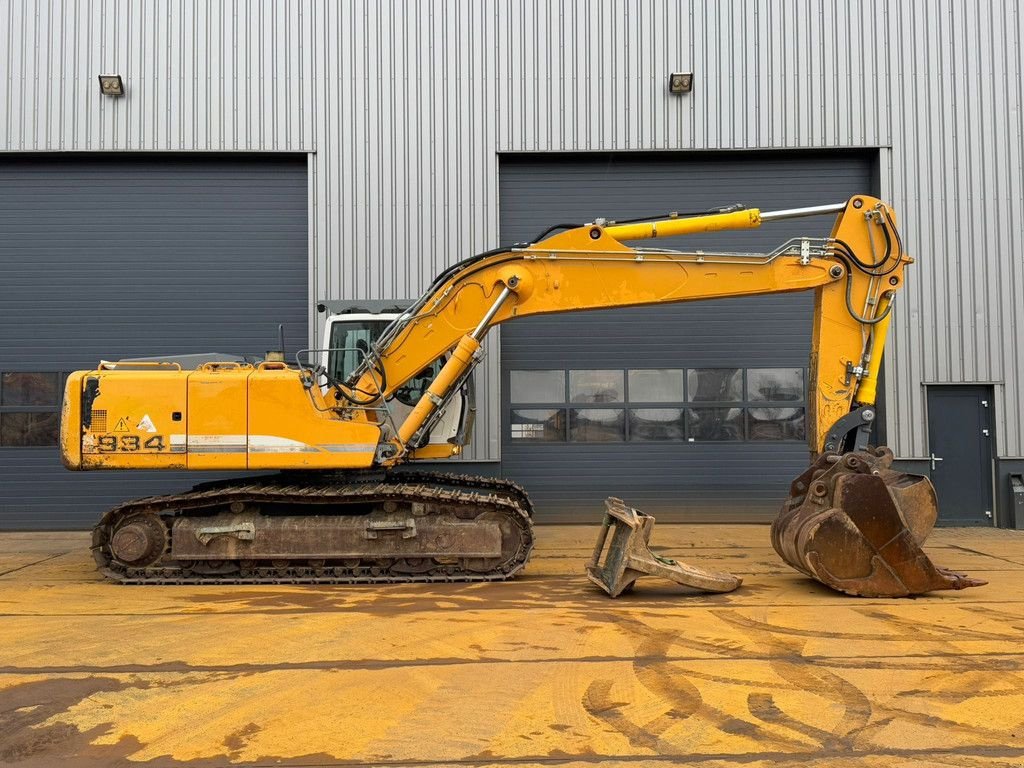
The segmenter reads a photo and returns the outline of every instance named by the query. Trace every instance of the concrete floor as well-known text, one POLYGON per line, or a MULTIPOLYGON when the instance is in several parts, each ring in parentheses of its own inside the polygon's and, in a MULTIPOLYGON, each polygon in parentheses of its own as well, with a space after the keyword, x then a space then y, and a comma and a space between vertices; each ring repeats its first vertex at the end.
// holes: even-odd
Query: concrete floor
POLYGON ((854 599, 831 592, 785 568, 770 549, 766 526, 662 526, 654 534, 658 549, 700 565, 731 571, 745 578, 740 590, 728 595, 690 597, 652 580, 614 602, 591 587, 581 574, 596 528, 541 527, 537 550, 525 576, 510 584, 358 588, 270 587, 126 587, 107 584, 94 572, 85 534, 0 534, 0 762, 21 766, 100 765, 459 765, 660 765, 965 766, 1024 766, 1024 534, 993 530, 939 530, 928 543, 934 561, 990 580, 990 586, 910 600, 854 599))

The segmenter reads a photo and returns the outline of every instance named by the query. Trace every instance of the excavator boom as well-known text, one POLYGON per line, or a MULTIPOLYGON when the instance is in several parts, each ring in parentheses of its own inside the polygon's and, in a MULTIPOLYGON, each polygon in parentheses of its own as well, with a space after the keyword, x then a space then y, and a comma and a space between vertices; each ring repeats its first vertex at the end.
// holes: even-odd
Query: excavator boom
POLYGON ((926 558, 918 546, 935 515, 934 493, 902 493, 909 475, 870 473, 871 486, 835 471, 843 454, 867 449, 882 352, 893 302, 912 259, 904 252, 890 208, 874 198, 859 195, 842 204, 776 212, 747 209, 621 225, 601 221, 554 234, 537 242, 487 252, 450 267, 360 355, 361 363, 341 380, 319 366, 266 361, 256 365, 208 362, 191 371, 163 362, 108 364, 68 377, 61 436, 62 455, 68 468, 277 469, 282 475, 199 487, 188 494, 131 501, 106 514, 94 534, 96 557, 109 576, 125 581, 256 580, 367 581, 507 579, 523 568, 532 546, 529 500, 515 484, 454 476, 410 477, 394 470, 410 460, 456 455, 460 443, 430 443, 431 432, 480 359, 484 335, 496 324, 531 315, 811 290, 815 292, 807 439, 817 464, 799 481, 772 531, 776 548, 787 562, 830 586, 859 594, 904 594, 954 585, 914 577, 926 558), (629 245, 634 241, 759 226, 772 220, 825 213, 837 214, 829 238, 797 238, 765 254, 713 253, 629 245), (397 394, 440 360, 411 407, 400 413, 391 408, 397 394), (855 540, 869 543, 837 572, 831 565, 837 553, 854 551, 823 521, 831 518, 855 540), (876 533, 890 530, 908 557, 885 557, 893 548, 876 533), (897 574, 898 590, 878 575, 878 561, 897 574), (884 518, 882 526, 861 524, 873 514, 884 518))
POLYGON ((899 246, 891 211, 874 198, 856 197, 845 204, 763 214, 755 209, 698 217, 616 226, 589 225, 551 236, 541 242, 472 258, 440 276, 425 296, 390 327, 367 360, 358 379, 336 389, 339 405, 376 403, 447 350, 455 352, 415 411, 399 427, 388 460, 397 459, 421 442, 433 415, 479 358, 480 341, 488 328, 515 318, 542 314, 812 290, 816 293, 809 386, 812 396, 808 442, 813 454, 829 449, 827 437, 834 424, 857 405, 872 405, 892 300, 903 283, 903 268, 913 260, 899 246), (768 254, 712 253, 629 247, 623 241, 759 226, 762 221, 839 211, 831 237, 793 239, 768 254))

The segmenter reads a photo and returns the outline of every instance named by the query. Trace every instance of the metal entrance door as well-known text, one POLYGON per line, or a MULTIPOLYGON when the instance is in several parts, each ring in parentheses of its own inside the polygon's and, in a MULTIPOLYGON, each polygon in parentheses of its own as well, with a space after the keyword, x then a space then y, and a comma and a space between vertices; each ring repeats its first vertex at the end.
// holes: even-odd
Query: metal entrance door
POLYGON ((978 385, 939 385, 927 387, 928 427, 931 469, 930 475, 938 496, 941 525, 990 525, 992 521, 993 500, 992 477, 993 446, 992 391, 990 387, 978 385))

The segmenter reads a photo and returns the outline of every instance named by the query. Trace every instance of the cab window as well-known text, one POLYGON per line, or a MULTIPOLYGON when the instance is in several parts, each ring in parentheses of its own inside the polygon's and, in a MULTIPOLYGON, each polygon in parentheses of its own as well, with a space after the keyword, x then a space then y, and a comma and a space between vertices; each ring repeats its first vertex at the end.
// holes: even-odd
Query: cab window
POLYGON ((440 371, 444 362, 444 358, 440 358, 425 368, 394 392, 394 398, 405 405, 414 406, 418 403, 440 371))
POLYGON ((365 357, 372 345, 388 325, 388 321, 372 321, 339 321, 332 324, 328 362, 328 373, 334 380, 343 381, 355 370, 365 357))
MULTIPOLYGON (((373 344, 389 324, 389 321, 374 321, 340 321, 332 323, 328 361, 328 373, 334 380, 344 382, 363 360, 373 344)), ((421 398, 444 364, 446 356, 443 356, 411 378, 394 392, 393 398, 406 405, 414 406, 421 398)))

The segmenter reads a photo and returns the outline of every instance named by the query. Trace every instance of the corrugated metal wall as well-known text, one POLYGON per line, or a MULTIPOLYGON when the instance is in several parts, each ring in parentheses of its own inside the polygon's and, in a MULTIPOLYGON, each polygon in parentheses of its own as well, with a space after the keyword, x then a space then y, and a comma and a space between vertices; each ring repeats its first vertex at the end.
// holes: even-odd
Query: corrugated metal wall
MULTIPOLYGON (((386 298, 414 295, 444 264, 498 242, 497 153, 512 151, 676 150, 883 146, 881 188, 902 213, 906 242, 921 259, 896 317, 887 388, 890 440, 903 457, 927 454, 922 382, 996 381, 1000 455, 1023 455, 1021 338, 1024 334, 1024 262, 1016 249, 1024 234, 1021 63, 1024 19, 1016 1, 913 2, 655 0, 649 3, 524 0, 500 2, 283 2, 0 0, 7 75, 0 80, 0 147, 7 150, 305 150, 311 152, 311 302, 319 297, 386 298), (95 75, 108 69, 126 75, 129 95, 119 102, 100 97, 95 75), (694 93, 681 98, 666 94, 667 73, 677 69, 695 71, 694 93)), ((480 449, 497 452, 496 413, 482 422, 480 449)))

